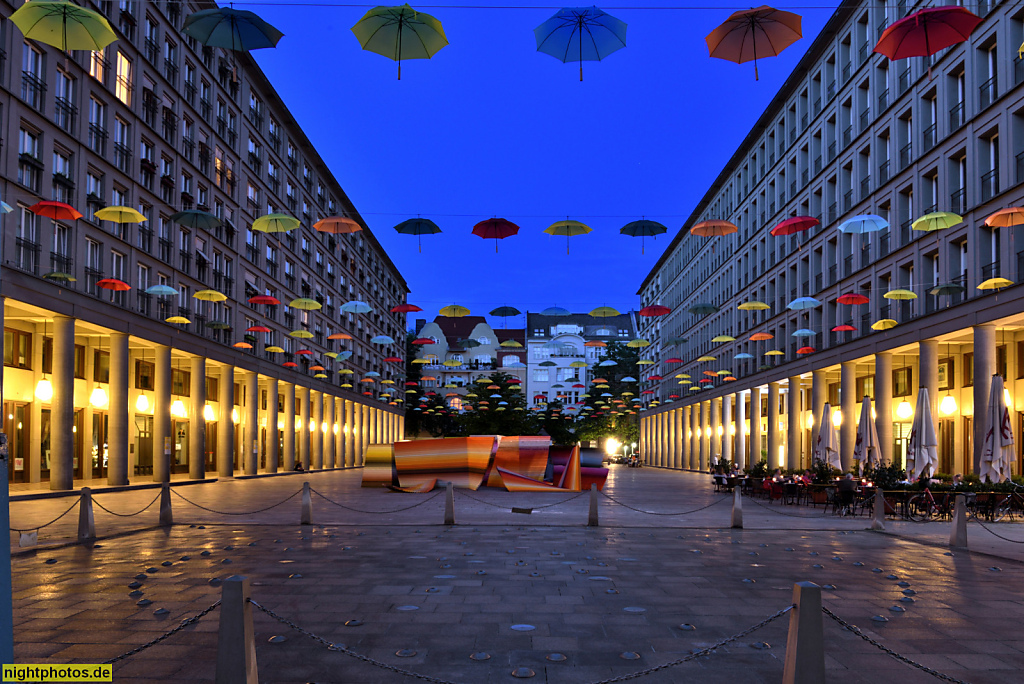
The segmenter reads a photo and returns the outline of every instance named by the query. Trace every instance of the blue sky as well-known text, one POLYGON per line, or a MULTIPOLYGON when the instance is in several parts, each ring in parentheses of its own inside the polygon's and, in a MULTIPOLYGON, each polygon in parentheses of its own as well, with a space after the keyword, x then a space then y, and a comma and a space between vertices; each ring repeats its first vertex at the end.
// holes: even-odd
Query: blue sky
MULTIPOLYGON (((604 304, 623 310, 637 307, 640 283, 835 9, 835 1, 814 7, 777 5, 803 15, 803 38, 777 58, 759 61, 760 81, 754 81, 753 67, 708 58, 704 36, 739 6, 722 3, 721 9, 670 9, 680 3, 644 0, 645 9, 601 8, 629 24, 627 46, 600 62, 584 62, 584 82, 578 81, 578 67, 537 52, 533 29, 556 11, 557 7, 499 9, 499 3, 475 2, 475 8, 413 5, 442 21, 450 44, 429 60, 404 61, 400 82, 394 61, 362 49, 350 29, 371 6, 338 7, 243 3, 286 33, 276 49, 253 52, 255 57, 411 287, 410 302, 421 306, 429 319, 445 304, 460 303, 480 315, 502 304, 533 311, 555 305, 583 312, 604 304), (500 215, 522 226, 519 234, 495 244, 470 234, 476 221, 500 215), (416 237, 396 234, 392 226, 418 214, 436 221, 444 233, 423 238, 423 253, 417 253, 416 237), (645 243, 619 234, 619 227, 642 216, 665 223, 670 233, 645 243), (564 239, 542 233, 550 223, 566 216, 590 225, 593 233, 572 239, 568 256, 564 239)), ((509 318, 510 327, 524 322, 509 318)))

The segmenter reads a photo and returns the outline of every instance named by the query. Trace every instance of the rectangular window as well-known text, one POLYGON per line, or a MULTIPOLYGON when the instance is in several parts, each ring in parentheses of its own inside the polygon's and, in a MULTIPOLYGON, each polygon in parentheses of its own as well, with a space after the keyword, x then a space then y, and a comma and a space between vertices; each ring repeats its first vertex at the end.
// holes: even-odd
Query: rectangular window
POLYGON ((4 334, 4 365, 16 368, 30 369, 31 365, 31 334, 16 330, 10 329, 5 329, 4 334))
POLYGON ((909 366, 904 368, 894 369, 893 374, 893 397, 902 397, 909 396, 912 392, 911 386, 912 370, 909 366))
POLYGON ((963 387, 973 387, 973 352, 968 352, 963 354, 963 361, 964 365, 963 372, 963 387))
POLYGON ((115 94, 118 99, 126 105, 131 106, 132 102, 132 63, 122 52, 118 51, 116 61, 116 77, 115 94))
POLYGON ((948 357, 940 360, 938 364, 938 390, 950 390, 954 389, 955 368, 953 357, 948 357))
POLYGON ((135 365, 135 388, 142 390, 154 390, 155 386, 155 364, 153 363, 140 360, 136 360, 135 365))
POLYGON ((98 81, 102 83, 104 79, 106 63, 102 49, 97 51, 92 51, 90 57, 90 65, 89 69, 90 75, 98 81))
POLYGON ((109 363, 110 359, 109 352, 94 350, 94 366, 93 381, 101 383, 109 383, 109 363))
POLYGON ((190 396, 190 379, 191 373, 188 371, 172 369, 172 394, 182 396, 190 396))

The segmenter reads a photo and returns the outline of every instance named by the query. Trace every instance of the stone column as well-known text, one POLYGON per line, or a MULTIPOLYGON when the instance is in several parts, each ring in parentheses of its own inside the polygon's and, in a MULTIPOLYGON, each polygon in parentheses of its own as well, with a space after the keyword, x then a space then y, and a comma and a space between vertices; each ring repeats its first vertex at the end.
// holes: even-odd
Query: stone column
POLYGON ((206 433, 205 409, 206 403, 206 359, 202 356, 193 356, 190 360, 190 409, 191 415, 189 435, 189 478, 194 479, 205 479, 206 433))
POLYGON ((133 411, 129 406, 129 356, 128 335, 124 333, 112 332, 110 338, 109 387, 108 413, 109 417, 108 440, 108 485, 127 485, 129 481, 129 421, 133 411))
POLYGON ((157 345, 155 350, 154 387, 153 450, 153 481, 158 482, 170 482, 171 441, 172 441, 170 412, 171 400, 171 347, 164 345, 157 345))
POLYGON ((300 402, 300 417, 296 424, 296 428, 299 445, 299 457, 304 468, 307 472, 311 469, 309 428, 310 414, 310 399, 312 394, 308 388, 296 385, 296 394, 297 398, 300 402))
POLYGON ((788 469, 795 469, 801 467, 802 463, 801 452, 801 439, 802 435, 800 417, 801 382, 799 376, 795 376, 788 379, 787 416, 787 455, 786 464, 788 469))
POLYGON ((322 432, 323 412, 323 398, 321 393, 310 390, 309 395, 309 403, 311 408, 312 414, 313 429, 308 432, 310 441, 311 459, 311 469, 316 470, 322 470, 324 466, 323 457, 323 436, 322 432))
POLYGON ((742 469, 746 468, 747 464, 747 429, 745 424, 746 402, 746 398, 744 392, 737 392, 735 395, 736 407, 736 437, 734 450, 735 454, 736 464, 742 469))
POLYGON ((973 437, 972 444, 973 450, 972 461, 973 473, 980 473, 981 456, 985 437, 988 427, 987 423, 989 412, 989 398, 993 376, 996 371, 995 357, 996 345, 996 326, 991 324, 973 326, 973 437))
POLYGON ((74 367, 75 319, 64 316, 53 316, 52 368, 51 427, 50 490, 73 490, 74 466, 73 462, 74 454, 74 367))
POLYGON ((344 435, 343 431, 344 419, 344 401, 339 397, 334 397, 334 426, 332 426, 332 432, 334 436, 334 440, 335 468, 343 468, 345 464, 344 449, 344 435))
POLYGON ((234 400, 234 367, 230 365, 223 365, 221 369, 218 388, 218 477, 224 478, 233 477, 234 473, 235 431, 235 424, 233 420, 234 400))
POLYGON ((761 450, 762 437, 761 432, 761 388, 758 386, 751 389, 750 410, 750 424, 751 424, 749 449, 750 459, 748 463, 751 466, 755 465, 762 459, 761 450))
POLYGON ((840 392, 842 419, 840 430, 840 458, 843 472, 849 472, 853 462, 853 452, 855 447, 857 426, 856 415, 856 363, 852 361, 841 362, 840 392))
POLYGON ((266 471, 270 473, 278 472, 280 464, 280 451, 279 446, 280 430, 278 426, 280 419, 278 407, 278 401, 280 389, 278 377, 270 377, 267 381, 267 390, 268 400, 266 414, 267 428, 267 445, 266 471))
POLYGON ((657 414, 656 429, 656 436, 657 454, 655 466, 664 467, 665 463, 667 440, 667 413, 663 411, 657 414))
POLYGON ((351 451, 349 445, 348 434, 351 429, 350 424, 351 402, 339 398, 338 418, 339 428, 339 443, 337 457, 339 467, 350 467, 351 451))
POLYGON ((933 428, 938 436, 937 420, 939 416, 938 411, 939 396, 938 379, 938 340, 931 339, 919 341, 919 385, 928 390, 933 428))
POLYGON ((888 352, 880 352, 875 355, 874 393, 875 425, 879 440, 881 462, 885 465, 892 465, 894 455, 892 393, 892 354, 888 352))
POLYGON ((710 400, 711 427, 710 440, 710 456, 709 465, 721 457, 721 446, 722 440, 719 431, 722 427, 720 403, 716 397, 710 400))
MULTIPOLYGON (((820 427, 820 421, 821 421, 827 394, 827 376, 825 371, 821 370, 812 371, 811 406, 811 411, 813 416, 812 429, 812 445, 816 437, 817 431, 820 427)), ((875 385, 877 392, 877 380, 876 378, 875 385)))
POLYGON ((245 420, 243 431, 242 461, 244 465, 244 471, 246 475, 254 475, 258 473, 259 460, 258 456, 259 434, 259 404, 258 373, 253 371, 245 373, 245 405, 244 410, 245 420))
POLYGON ((327 431, 323 433, 324 443, 324 460, 325 468, 332 469, 336 467, 335 456, 335 435, 334 431, 335 419, 334 411, 335 405, 333 396, 324 392, 323 421, 327 426, 327 431))
POLYGON ((666 452, 665 465, 666 468, 674 468, 676 453, 677 440, 676 425, 676 416, 677 410, 671 408, 666 414, 668 443, 666 452))
POLYGON ((697 430, 699 423, 699 416, 700 408, 699 403, 694 403, 687 407, 688 411, 688 443, 689 455, 686 467, 690 470, 695 470, 699 468, 699 445, 697 439, 697 430))
POLYGON ((371 440, 373 436, 371 435, 372 407, 366 405, 362 405, 361 418, 362 420, 359 433, 361 446, 360 453, 360 465, 365 464, 365 456, 369 445, 373 443, 371 440))
POLYGON ((653 462, 651 451, 652 451, 651 428, 653 417, 648 415, 642 419, 641 441, 640 450, 642 462, 647 465, 651 465, 653 462))
POLYGON ((684 419, 684 408, 680 408, 675 411, 675 444, 673 460, 673 467, 680 470, 686 467, 684 454, 686 442, 684 419))
POLYGON ((404 441, 405 415, 404 411, 403 413, 397 415, 396 417, 398 421, 398 437, 399 441, 404 441))
POLYGON ((768 419, 767 423, 768 435, 768 461, 770 468, 781 467, 785 465, 781 460, 779 456, 779 449, 781 445, 781 438, 779 426, 779 396, 780 386, 778 382, 770 382, 768 388, 768 419))
POLYGON ((701 450, 700 471, 707 472, 709 468, 711 460, 711 455, 710 450, 711 446, 710 431, 710 401, 703 401, 701 404, 701 436, 700 438, 701 450))
POLYGON ((733 444, 734 430, 732 402, 732 395, 724 395, 722 398, 722 423, 723 427, 722 446, 722 457, 732 462, 734 458, 733 444))
POLYGON ((356 431, 357 433, 358 419, 357 413, 358 409, 357 404, 350 400, 345 400, 346 425, 349 427, 346 433, 346 444, 345 448, 346 454, 346 466, 351 467, 358 465, 356 431))

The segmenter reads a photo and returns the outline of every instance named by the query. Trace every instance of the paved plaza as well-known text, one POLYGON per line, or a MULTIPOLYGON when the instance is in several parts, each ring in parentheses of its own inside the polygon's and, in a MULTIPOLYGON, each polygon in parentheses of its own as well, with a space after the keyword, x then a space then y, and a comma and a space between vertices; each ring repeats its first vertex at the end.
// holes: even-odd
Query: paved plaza
MULTIPOLYGON (((985 553, 947 550, 948 524, 887 523, 886 534, 868 532, 866 518, 839 518, 815 509, 745 501, 745 530, 728 529, 731 496, 712 493, 708 476, 651 469, 613 468, 601 504, 601 528, 585 528, 589 494, 516 494, 486 490, 456 493, 456 526, 443 526, 443 494, 412 495, 360 489, 358 469, 174 487, 202 509, 173 495, 175 526, 156 530, 156 504, 135 517, 116 517, 97 508, 98 544, 46 547, 74 537, 78 510, 39 532, 40 549, 26 553, 12 534, 17 662, 86 663, 111 659, 149 641, 210 606, 220 597, 219 580, 237 573, 251 578, 253 600, 322 638, 385 664, 459 684, 511 681, 513 668, 530 668, 536 681, 592 683, 668 663, 741 632, 791 604, 793 582, 807 579, 824 586, 823 605, 890 648, 928 667, 966 682, 1018 682, 1024 662, 1024 641, 1018 630, 1024 610, 1024 573, 1019 544, 1003 541, 972 524, 971 543, 985 553), (314 526, 299 526, 299 491, 307 479, 313 487, 314 526), (282 505, 248 515, 222 515, 270 507, 294 494, 282 505)), ((261 682, 395 682, 415 680, 323 646, 257 610, 254 615, 261 682)), ((646 682, 781 681, 788 614, 704 657, 637 679, 646 682)), ((213 681, 218 613, 216 609, 198 623, 115 665, 115 681, 213 681)), ((935 682, 932 676, 899 662, 825 618, 826 665, 832 682, 935 682)), ((12 502, 12 527, 27 527, 48 521, 74 503, 72 497, 12 502)), ((151 502, 159 490, 98 493, 95 499, 117 513, 131 513, 151 502)), ((1024 527, 1002 524, 993 529, 1010 539, 1024 539, 1024 527)))

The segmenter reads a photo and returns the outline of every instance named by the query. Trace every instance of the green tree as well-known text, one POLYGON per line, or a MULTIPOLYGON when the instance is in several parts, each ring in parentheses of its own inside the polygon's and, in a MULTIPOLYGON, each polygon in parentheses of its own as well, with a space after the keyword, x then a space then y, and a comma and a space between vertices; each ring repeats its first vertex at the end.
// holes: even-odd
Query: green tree
POLYGON ((469 410, 461 414, 458 418, 464 434, 531 435, 539 434, 541 422, 527 410, 526 398, 520 385, 509 382, 513 377, 503 372, 493 372, 487 377, 488 383, 470 383, 470 393, 478 396, 464 398, 464 404, 469 410))
POLYGON ((638 415, 624 413, 628 410, 636 410, 632 400, 639 391, 637 382, 624 382, 623 378, 629 377, 638 378, 639 368, 637 364, 639 357, 638 350, 619 342, 610 342, 606 348, 603 360, 615 361, 615 366, 595 366, 592 370, 594 377, 607 379, 608 388, 596 388, 592 384, 584 403, 587 410, 583 411, 575 432, 579 439, 602 443, 607 437, 614 437, 622 443, 632 443, 637 441, 639 433, 638 415), (612 402, 617 399, 624 401, 618 408, 612 402), (618 415, 611 415, 612 410, 619 411, 618 415))

